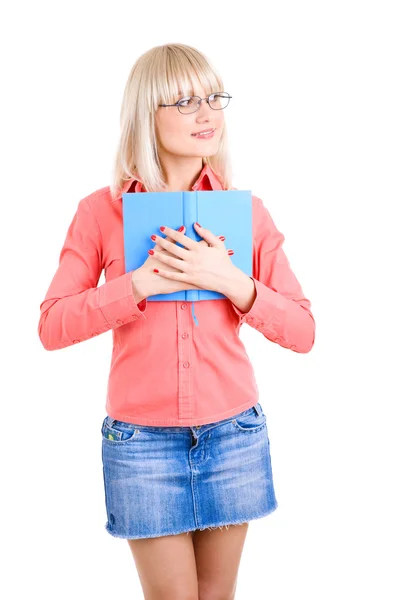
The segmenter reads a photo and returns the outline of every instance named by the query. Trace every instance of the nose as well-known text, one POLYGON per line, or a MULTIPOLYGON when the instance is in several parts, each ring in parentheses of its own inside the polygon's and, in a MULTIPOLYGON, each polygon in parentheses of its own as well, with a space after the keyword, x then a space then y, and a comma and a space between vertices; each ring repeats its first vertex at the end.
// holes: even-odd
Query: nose
POLYGON ((207 100, 209 99, 207 98, 203 98, 202 100, 201 98, 199 109, 198 107, 197 113, 205 112, 205 113, 209 112, 213 110, 209 105, 207 100))

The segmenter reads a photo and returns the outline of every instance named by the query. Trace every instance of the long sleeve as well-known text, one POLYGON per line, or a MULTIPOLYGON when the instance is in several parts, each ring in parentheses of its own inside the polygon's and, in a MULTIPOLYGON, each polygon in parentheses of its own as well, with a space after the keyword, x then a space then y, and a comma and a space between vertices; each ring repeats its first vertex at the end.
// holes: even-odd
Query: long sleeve
POLYGON ((77 210, 68 229, 65 241, 60 254, 59 265, 44 299, 40 306, 40 318, 38 328, 39 337, 46 351, 60 349, 85 340, 127 323, 144 318, 147 305, 146 298, 137 304, 134 298, 131 272, 126 273, 97 287, 102 270, 102 242, 101 233, 88 197, 79 202, 77 210))
POLYGON ((259 331, 268 339, 284 347, 300 353, 307 353, 312 349, 315 339, 315 321, 310 309, 311 303, 304 295, 301 287, 291 268, 287 257, 282 247, 285 237, 276 227, 269 212, 264 205, 261 199, 254 196, 256 200, 253 231, 255 231, 253 258, 253 280, 255 285, 256 297, 249 311, 244 313, 232 304, 235 311, 242 320, 259 331))

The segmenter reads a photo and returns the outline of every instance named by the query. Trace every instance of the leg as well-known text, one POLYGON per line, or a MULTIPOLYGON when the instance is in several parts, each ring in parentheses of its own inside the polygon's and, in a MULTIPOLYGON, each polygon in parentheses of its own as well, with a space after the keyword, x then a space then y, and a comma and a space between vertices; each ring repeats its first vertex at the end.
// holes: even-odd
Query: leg
POLYGON ((193 537, 193 543, 197 567, 199 600, 233 600, 235 595, 239 565, 249 523, 238 524, 215 529, 195 530, 193 537))
POLYGON ((129 539, 128 541, 136 566, 143 590, 145 600, 198 600, 198 588, 196 566, 191 532, 173 535, 152 538, 136 539, 129 539))

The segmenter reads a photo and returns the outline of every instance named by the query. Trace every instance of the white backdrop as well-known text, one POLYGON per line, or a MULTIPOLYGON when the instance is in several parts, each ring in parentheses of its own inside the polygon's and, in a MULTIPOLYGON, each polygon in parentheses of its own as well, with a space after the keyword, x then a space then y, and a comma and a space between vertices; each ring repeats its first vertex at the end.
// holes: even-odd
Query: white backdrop
POLYGON ((399 520, 399 422, 394 415, 400 399, 397 367, 399 336, 398 282, 399 234, 395 213, 399 198, 399 24, 395 1, 292 2, 159 2, 155 3, 72 1, 67 3, 40 1, 10 3, 1 10, 2 90, 1 101, 2 257, 2 370, 1 487, 3 566, 2 585, 8 587, 7 598, 75 599, 141 598, 141 587, 127 541, 111 537, 103 528, 106 521, 101 459, 101 432, 112 343, 112 331, 60 351, 46 352, 38 337, 39 308, 55 271, 68 226, 81 198, 110 183, 112 162, 119 131, 119 113, 124 85, 134 61, 149 48, 168 42, 189 43, 204 52, 219 69, 232 100, 225 114, 233 153, 235 187, 249 189, 262 199, 285 238, 284 249, 312 307, 316 323, 316 341, 310 354, 301 355, 272 343, 246 324, 240 334, 255 368, 261 403, 267 416, 278 509, 267 518, 251 522, 240 567, 236 600, 310 600, 399 599, 399 520))

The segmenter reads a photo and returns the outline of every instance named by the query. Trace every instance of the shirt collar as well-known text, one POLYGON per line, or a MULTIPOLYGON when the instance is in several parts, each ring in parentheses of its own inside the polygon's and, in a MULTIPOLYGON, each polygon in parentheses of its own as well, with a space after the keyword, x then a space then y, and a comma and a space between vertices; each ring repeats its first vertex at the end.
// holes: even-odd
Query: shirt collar
MULTIPOLYGON (((222 190, 223 188, 221 183, 217 176, 210 166, 206 163, 203 168, 196 181, 192 187, 192 191, 201 190, 210 190, 208 191, 222 190)), ((122 198, 122 194, 127 192, 132 188, 131 192, 142 192, 144 188, 141 181, 137 177, 133 177, 125 182, 117 195, 112 201, 112 203, 122 198)))

